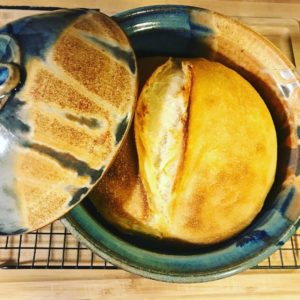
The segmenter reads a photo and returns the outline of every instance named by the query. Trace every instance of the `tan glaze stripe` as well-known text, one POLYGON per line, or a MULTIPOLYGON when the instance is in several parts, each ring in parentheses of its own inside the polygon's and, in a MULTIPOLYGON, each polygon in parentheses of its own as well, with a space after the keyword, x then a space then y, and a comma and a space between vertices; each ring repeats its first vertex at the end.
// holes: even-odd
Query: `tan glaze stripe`
POLYGON ((50 60, 48 61, 47 62, 47 67, 49 71, 51 71, 57 75, 61 79, 68 83, 73 89, 77 91, 81 91, 82 95, 87 98, 93 101, 94 103, 101 104, 101 108, 105 111, 109 111, 109 114, 112 120, 117 120, 115 121, 120 122, 123 116, 121 110, 120 110, 109 102, 100 97, 94 93, 90 91, 82 85, 59 66, 50 60))
MULTIPOLYGON (((72 111, 78 115, 83 114, 87 115, 91 114, 98 117, 100 113, 103 113, 103 109, 99 104, 94 101, 92 101, 87 97, 70 86, 68 82, 64 78, 60 78, 52 74, 45 68, 40 69, 36 76, 36 82, 34 88, 32 91, 33 99, 37 99, 34 101, 43 101, 50 105, 54 104, 60 107, 60 108, 72 111), (41 84, 43 88, 41 93, 41 84)), ((106 118, 109 113, 106 112, 106 118)))
POLYGON ((60 73, 55 70, 51 71, 51 62, 47 65, 40 61, 36 60, 31 60, 27 65, 28 70, 31 72, 33 80, 27 82, 23 89, 18 97, 29 104, 35 107, 40 104, 49 106, 49 112, 59 110, 63 113, 69 113, 75 115, 83 115, 100 120, 106 118, 109 124, 106 126, 110 126, 110 110, 105 109, 100 103, 99 99, 90 99, 90 97, 81 92, 80 86, 74 87, 68 83, 73 79, 69 78, 64 78, 60 73))
POLYGON ((129 69, 130 73, 135 74, 136 72, 135 57, 132 51, 125 50, 121 48, 117 45, 113 45, 102 39, 83 32, 78 32, 78 37, 84 42, 89 43, 89 45, 93 47, 97 50, 100 46, 104 52, 108 52, 111 59, 113 60, 127 69, 129 69))
POLYGON ((102 167, 103 162, 105 163, 110 155, 114 141, 113 133, 110 139, 110 132, 114 133, 116 125, 109 118, 109 113, 105 111, 99 106, 87 99, 87 101, 82 100, 77 92, 65 82, 54 76, 50 73, 37 61, 31 61, 28 66, 38 69, 34 81, 28 83, 28 88, 19 96, 31 106, 29 113, 29 122, 31 123, 33 139, 32 143, 47 144, 57 151, 68 152, 72 155, 88 163, 93 168, 97 169, 102 167), (103 114, 97 117, 104 125, 95 130, 90 130, 87 126, 83 126, 68 116, 60 114, 60 115, 55 114, 51 107, 54 104, 55 111, 59 106, 66 109, 71 108, 74 112, 78 111, 78 113, 88 111, 101 113, 103 114), (42 101, 43 107, 36 105, 29 100, 33 98, 42 101), (55 90, 57 85, 61 85, 59 88, 66 92, 61 95, 59 91, 55 90), (46 82, 42 84, 41 78, 47 77, 48 86, 46 82), (77 106, 72 105, 72 95, 76 100, 77 106), (90 155, 82 150, 88 148, 90 155), (40 89, 36 88, 41 80, 40 89), (49 108, 45 110, 40 108, 46 108, 46 104, 49 108), (46 73, 44 77, 40 73, 46 73))
MULTIPOLYGON (((72 101, 72 93, 70 96, 64 95, 64 92, 60 93, 57 89, 57 93, 46 92, 41 94, 42 87, 40 84, 40 92, 31 91, 29 95, 23 94, 23 99, 27 100, 28 105, 35 109, 40 110, 45 113, 51 115, 55 115, 61 119, 65 119, 74 122, 74 128, 78 128, 83 127, 92 134, 100 133, 111 128, 113 123, 111 119, 108 111, 106 111, 99 106, 94 108, 94 113, 89 115, 88 110, 93 111, 93 107, 89 107, 89 104, 92 104, 90 100, 85 101, 86 97, 82 97, 82 100, 74 97, 72 101), (30 97, 30 95, 34 95, 34 97, 30 97)), ((48 81, 48 90, 50 89, 54 90, 54 87, 58 80, 54 77, 48 81)), ((38 89, 37 84, 34 89, 38 89)), ((66 91, 66 88, 61 90, 66 91)))
POLYGON ((32 111, 33 133, 33 137, 32 142, 45 145, 56 150, 56 151, 69 153, 78 159, 84 161, 92 168, 98 169, 101 165, 101 163, 105 161, 113 149, 113 143, 114 143, 109 130, 105 130, 101 132, 92 133, 92 130, 87 130, 82 126, 74 126, 74 122, 64 119, 54 115, 50 115, 41 111, 32 111))
POLYGON ((23 149, 16 152, 17 158, 15 162, 16 177, 19 179, 33 180, 31 181, 42 184, 50 184, 65 185, 66 182, 70 182, 70 185, 81 186, 88 185, 90 180, 89 176, 78 176, 78 174, 75 170, 67 169, 59 164, 54 158, 44 155, 36 151, 32 150, 25 150, 23 149))
POLYGON ((46 110, 42 110, 40 106, 31 106, 29 114, 28 123, 32 129, 31 136, 31 143, 39 143, 47 145, 57 150, 57 151, 68 152, 79 159, 85 161, 93 168, 99 169, 104 161, 105 162, 110 155, 115 143, 115 135, 114 137, 115 128, 110 124, 96 130, 90 129, 86 126, 79 125, 75 122, 63 116, 55 114, 46 110))
POLYGON ((112 104, 112 106, 118 108, 123 113, 125 113, 128 103, 132 101, 133 94, 132 96, 133 75, 123 66, 115 61, 103 51, 99 50, 75 36, 75 35, 66 33, 57 42, 53 50, 53 61, 63 69, 65 73, 69 73, 76 80, 82 83, 90 92, 94 93, 112 104), (64 52, 64 56, 60 54, 64 52), (82 70, 83 65, 85 70, 82 70))
POLYGON ((85 15, 81 17, 73 24, 72 28, 76 28, 82 32, 89 33, 98 38, 103 39, 103 38, 108 42, 113 45, 117 45, 116 43, 116 39, 118 40, 118 44, 124 49, 130 50, 128 45, 126 36, 120 28, 109 18, 101 16, 100 18, 98 14, 94 14, 89 20, 85 15))
POLYGON ((70 121, 74 122, 78 124, 78 126, 82 126, 86 129, 92 130, 93 131, 95 130, 100 131, 100 128, 106 128, 108 127, 108 123, 106 119, 96 116, 98 117, 84 117, 77 114, 73 112, 71 112, 67 109, 60 109, 56 107, 53 107, 53 103, 49 104, 45 103, 39 103, 39 102, 34 104, 36 109, 37 108, 41 111, 45 112, 52 115, 56 115, 61 118, 65 118, 70 121))
POLYGON ((72 196, 69 192, 59 189, 55 186, 36 183, 30 181, 25 179, 16 181, 16 191, 24 206, 25 211, 24 211, 30 228, 34 228, 44 222, 49 222, 52 214, 57 214, 65 204, 67 201, 68 203, 72 196))

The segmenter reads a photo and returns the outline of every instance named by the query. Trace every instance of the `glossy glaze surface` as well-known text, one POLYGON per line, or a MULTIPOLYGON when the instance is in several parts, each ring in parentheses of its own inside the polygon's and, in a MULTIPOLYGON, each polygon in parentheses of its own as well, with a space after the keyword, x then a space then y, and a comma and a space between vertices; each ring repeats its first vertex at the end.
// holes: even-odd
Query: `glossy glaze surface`
POLYGON ((72 233, 95 252, 111 262, 129 271, 154 279, 173 282, 199 282, 219 279, 252 267, 279 248, 295 231, 299 225, 300 205, 299 189, 298 140, 300 91, 299 78, 294 67, 279 50, 261 36, 242 25, 223 16, 203 9, 177 6, 157 6, 143 8, 122 13, 114 17, 129 37, 138 57, 147 56, 175 56, 190 57, 201 56, 219 61, 234 69, 251 82, 265 101, 272 115, 276 127, 278 139, 278 163, 275 183, 262 211, 251 225, 236 237, 223 243, 204 248, 183 249, 157 240, 152 240, 121 234, 105 224, 95 209, 95 204, 88 199, 71 211, 63 222, 72 233))
POLYGON ((137 75, 134 54, 124 33, 110 18, 96 11, 77 9, 60 11, 24 18, 9 24, 0 29, 0 91, 1 97, 0 124, 0 234, 18 234, 39 228, 51 222, 64 214, 82 199, 101 176, 114 157, 130 122, 136 97, 137 83, 137 75))

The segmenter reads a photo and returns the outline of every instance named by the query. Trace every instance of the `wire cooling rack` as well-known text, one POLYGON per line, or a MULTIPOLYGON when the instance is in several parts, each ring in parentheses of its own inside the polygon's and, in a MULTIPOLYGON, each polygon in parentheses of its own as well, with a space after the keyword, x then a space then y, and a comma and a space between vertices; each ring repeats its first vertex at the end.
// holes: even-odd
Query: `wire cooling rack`
POLYGON ((18 236, 0 236, 0 268, 17 269, 39 269, 82 268, 86 269, 90 268, 101 269, 112 269, 117 268, 103 260, 85 247, 72 236, 59 221, 54 222, 54 223, 34 232, 18 236))
MULTIPOLYGON (((110 264, 94 254, 71 235, 58 220, 57 221, 35 232, 19 236, 12 236, 8 237, 0 236, 0 268, 15 269, 70 269, 74 268, 83 269, 116 269, 116 267, 110 264)), ((260 32, 268 38, 287 55, 287 56, 299 69, 300 63, 300 39, 299 24, 296 20, 290 19, 254 18, 237 18, 249 26, 260 32)), ((300 228, 297 233, 279 250, 267 259, 254 268, 258 269, 300 269, 300 228)), ((21 17, 31 14, 35 14, 41 11, 53 10, 57 7, 30 7, 24 6, 20 7, 0 6, 0 25, 21 17)))
MULTIPOLYGON (((114 269, 118 268, 110 264, 93 253, 74 238, 64 227, 59 221, 57 221, 35 232, 19 236, 0 237, 0 268, 15 269, 70 269, 74 268, 81 269, 114 269)), ((300 229, 280 250, 279 250, 256 267, 256 269, 300 269, 300 229)))

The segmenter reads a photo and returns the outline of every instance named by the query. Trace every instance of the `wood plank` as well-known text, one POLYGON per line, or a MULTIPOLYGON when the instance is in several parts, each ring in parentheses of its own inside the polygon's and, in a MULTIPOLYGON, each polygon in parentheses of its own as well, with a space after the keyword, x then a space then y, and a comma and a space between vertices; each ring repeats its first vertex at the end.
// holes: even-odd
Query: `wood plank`
POLYGON ((265 1, 257 1, 215 0, 136 0, 69 0, 53 0, 49 1, 41 0, 0 0, 0 5, 21 5, 69 7, 70 8, 78 7, 99 8, 105 13, 110 15, 125 10, 147 5, 170 4, 179 4, 197 6, 214 10, 232 16, 238 15, 247 17, 251 16, 260 17, 284 17, 300 19, 300 1, 265 1))
POLYGON ((13 299, 70 299, 74 300, 85 299, 132 299, 172 299, 177 298, 196 299, 207 297, 214 299, 247 299, 299 299, 300 292, 299 275, 297 272, 287 271, 266 271, 264 274, 258 271, 253 270, 245 272, 236 276, 212 282, 192 284, 179 284, 163 283, 139 277, 120 270, 61 270, 57 271, 51 270, 44 271, 32 270, 0 270, 0 299, 13 299))

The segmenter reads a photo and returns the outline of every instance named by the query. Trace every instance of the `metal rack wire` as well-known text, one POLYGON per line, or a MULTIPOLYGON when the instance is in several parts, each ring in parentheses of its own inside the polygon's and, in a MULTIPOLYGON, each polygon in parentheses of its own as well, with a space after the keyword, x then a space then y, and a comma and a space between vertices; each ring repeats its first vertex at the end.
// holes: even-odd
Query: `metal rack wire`
POLYGON ((16 236, 0 237, 0 267, 10 269, 68 269, 72 268, 83 269, 81 268, 87 269, 91 268, 96 269, 113 269, 117 267, 111 265, 97 256, 85 247, 70 234, 59 221, 57 221, 37 231, 24 235, 16 236))
MULTIPOLYGON (((0 237, 0 268, 15 269, 107 269, 116 269, 116 267, 103 260, 88 249, 75 239, 64 227, 59 221, 57 221, 35 232, 19 236, 0 237)), ((300 229, 283 247, 256 267, 256 269, 300 269, 300 229)))

